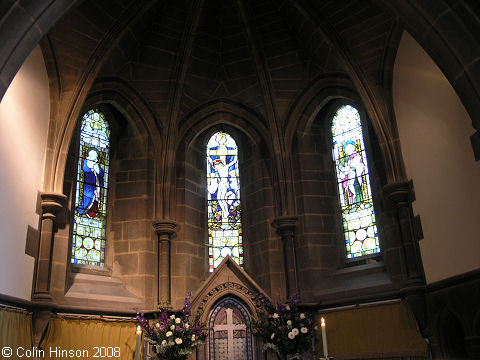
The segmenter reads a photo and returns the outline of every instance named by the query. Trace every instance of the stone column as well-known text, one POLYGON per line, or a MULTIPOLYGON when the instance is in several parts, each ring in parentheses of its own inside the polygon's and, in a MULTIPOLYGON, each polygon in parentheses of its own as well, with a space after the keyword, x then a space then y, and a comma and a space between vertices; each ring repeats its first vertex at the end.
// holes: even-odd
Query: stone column
POLYGON ((49 302, 53 301, 50 291, 52 260, 54 241, 55 220, 65 206, 67 197, 62 194, 50 192, 44 192, 40 194, 42 214, 41 223, 40 238, 36 260, 32 299, 36 301, 49 302))
POLYGON ((277 234, 281 236, 283 247, 283 256, 286 280, 287 298, 299 292, 298 270, 297 265, 296 247, 295 238, 295 230, 297 221, 297 217, 291 216, 280 216, 275 219, 272 225, 277 230, 277 234))
POLYGON ((405 278, 404 287, 400 290, 406 296, 418 323, 423 336, 429 336, 430 332, 427 321, 427 309, 425 293, 425 283, 423 265, 418 241, 423 238, 419 224, 419 218, 415 219, 413 214, 412 203, 415 199, 412 182, 397 182, 399 183, 388 184, 383 188, 389 199, 393 201, 396 206, 402 247, 403 258, 405 266, 405 278))
POLYGON ((416 220, 413 215, 412 203, 415 199, 413 189, 412 182, 397 182, 399 183, 387 184, 384 188, 387 197, 395 203, 397 211, 397 217, 399 225, 402 243, 403 255, 406 268, 406 287, 423 286, 425 284, 423 267, 418 240, 422 237, 416 227, 416 220))
POLYGON ((158 304, 162 304, 166 302, 170 303, 171 299, 171 276, 170 271, 170 244, 172 236, 175 232, 177 225, 176 221, 168 220, 162 220, 153 224, 154 229, 158 237, 158 297, 157 295, 158 304))

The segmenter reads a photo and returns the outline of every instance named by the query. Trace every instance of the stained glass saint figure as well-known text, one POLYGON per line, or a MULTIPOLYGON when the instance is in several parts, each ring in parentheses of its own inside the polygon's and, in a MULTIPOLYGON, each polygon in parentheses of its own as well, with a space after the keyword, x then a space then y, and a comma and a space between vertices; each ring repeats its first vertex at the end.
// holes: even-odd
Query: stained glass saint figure
POLYGON ((333 156, 336 166, 339 196, 346 247, 346 258, 351 258, 380 252, 375 213, 371 191, 367 160, 361 122, 359 112, 353 107, 349 105, 343 105, 338 109, 333 118, 331 127, 333 143, 333 156))
POLYGON ((109 167, 110 129, 103 113, 91 109, 83 117, 80 130, 79 161, 78 159, 76 190, 72 246, 72 263, 85 265, 104 266, 106 231, 106 210, 109 167))
POLYGON ((83 162, 82 170, 84 179, 82 204, 77 207, 77 211, 79 215, 85 215, 90 218, 94 218, 98 213, 100 201, 100 191, 104 184, 103 177, 104 179, 104 171, 97 161, 98 159, 98 155, 97 151, 92 149, 88 152, 88 156, 83 162))
POLYGON ((238 151, 237 146, 233 138, 227 132, 219 131, 210 138, 207 145, 207 179, 208 213, 209 257, 209 270, 213 271, 228 254, 240 265, 243 265, 242 229, 241 224, 240 189, 238 162, 238 151))

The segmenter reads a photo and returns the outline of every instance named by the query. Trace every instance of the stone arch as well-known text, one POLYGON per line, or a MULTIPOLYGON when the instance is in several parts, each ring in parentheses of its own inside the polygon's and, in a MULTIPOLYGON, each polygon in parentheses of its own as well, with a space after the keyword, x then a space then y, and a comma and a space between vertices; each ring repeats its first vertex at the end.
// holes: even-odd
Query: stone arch
POLYGON ((256 296, 252 290, 246 286, 237 282, 231 281, 227 281, 227 282, 217 285, 199 300, 197 307, 197 311, 202 314, 201 317, 201 322, 208 323, 210 312, 221 299, 229 297, 235 298, 243 304, 244 304, 247 309, 254 319, 258 307, 255 301, 256 296))
MULTIPOLYGON (((362 104, 362 100, 356 91, 352 82, 346 76, 331 76, 320 78, 311 83, 309 87, 305 89, 292 106, 289 113, 285 138, 287 148, 293 148, 295 136, 299 132, 304 134, 308 132, 319 113, 324 109, 333 101, 337 99, 355 103, 365 113, 370 115, 362 104)), ((371 124, 379 143, 383 145, 379 147, 381 155, 382 166, 385 170, 385 177, 389 180, 394 179, 395 174, 391 171, 395 165, 389 162, 393 153, 388 151, 388 146, 378 134, 373 123, 371 124)), ((404 163, 399 154, 396 163, 404 163)), ((389 139, 392 144, 394 139, 389 139)))
POLYGON ((477 29, 479 25, 478 17, 466 0, 454 5, 442 0, 436 2, 436 7, 408 2, 391 2, 384 0, 380 0, 381 5, 400 16, 406 29, 425 50, 437 64, 458 94, 472 120, 472 125, 478 132, 471 137, 476 160, 480 160, 480 133, 480 121, 477 115, 480 111, 480 89, 475 70, 473 65, 480 55, 478 38, 473 29, 477 29), (466 22, 470 26, 465 26, 466 22))
POLYGON ((259 137, 265 140, 270 150, 273 147, 267 139, 269 139, 267 128, 263 125, 264 121, 262 117, 253 110, 241 104, 225 99, 219 99, 212 102, 205 104, 190 112, 183 120, 179 122, 178 139, 188 144, 195 139, 195 137, 204 132, 207 128, 220 123, 225 123, 242 131, 253 141, 258 141, 259 137))
POLYGON ((0 100, 2 99, 5 92, 13 78, 24 61, 41 39, 50 29, 55 23, 59 19, 70 9, 80 2, 79 0, 63 0, 43 1, 42 0, 31 2, 12 2, 9 8, 5 10, 4 15, 0 18, 4 31, 0 32, 0 41, 2 44, 2 51, 0 55, 0 100), (13 32, 7 29, 16 29, 13 32))
POLYGON ((440 319, 438 331, 439 331, 439 337, 444 345, 443 352, 449 358, 467 358, 467 351, 465 341, 465 334, 464 325, 461 321, 457 313, 453 309, 449 308, 444 310, 440 319))
POLYGON ((86 100, 86 104, 92 104, 107 103, 111 104, 118 109, 123 116, 133 125, 134 125, 141 134, 148 134, 152 139, 153 145, 156 152, 160 152, 162 141, 161 134, 163 131, 162 125, 157 119, 147 103, 140 94, 137 93, 133 88, 123 81, 116 79, 101 79, 96 81, 92 87, 86 100))
POLYGON ((198 256, 191 259, 199 269, 205 269, 197 272, 191 279, 198 285, 207 274, 207 242, 206 157, 206 145, 209 138, 215 131, 222 130, 227 131, 236 141, 239 151, 240 188, 242 209, 242 226, 243 230, 245 269, 252 268, 252 272, 261 276, 257 279, 263 286, 268 286, 268 261, 253 261, 251 256, 254 244, 261 244, 260 248, 268 252, 268 240, 272 238, 270 224, 274 217, 273 211, 274 207, 272 178, 270 164, 265 158, 270 159, 268 146, 261 135, 244 119, 231 112, 217 111, 213 108, 203 116, 199 116, 198 120, 186 134, 179 133, 176 155, 176 201, 176 219, 185 223, 178 232, 178 241, 171 245, 180 251, 185 246, 193 246, 198 247, 198 256), (254 221, 257 216, 263 220, 254 221))

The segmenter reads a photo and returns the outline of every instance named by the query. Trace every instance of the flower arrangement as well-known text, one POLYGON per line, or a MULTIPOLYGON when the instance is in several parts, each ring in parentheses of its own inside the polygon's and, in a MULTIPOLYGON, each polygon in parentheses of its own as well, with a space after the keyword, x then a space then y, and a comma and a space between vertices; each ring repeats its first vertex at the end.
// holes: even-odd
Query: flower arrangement
POLYGON ((170 360, 179 359, 185 359, 188 355, 192 354, 195 348, 203 344, 205 339, 206 335, 202 330, 202 326, 199 321, 200 315, 198 314, 191 320, 190 302, 191 294, 188 294, 185 299, 181 314, 176 314, 168 311, 167 307, 160 308, 160 312, 156 314, 154 319, 147 319, 143 313, 138 315, 137 319, 145 332, 145 341, 152 345, 154 351, 157 359, 166 359, 170 360))
POLYGON ((293 296, 284 304, 280 303, 275 305, 263 294, 257 294, 257 300, 263 311, 257 312, 258 320, 254 322, 254 330, 262 339, 264 343, 263 351, 272 350, 282 359, 301 359, 300 354, 311 348, 312 340, 313 321, 311 315, 298 309, 299 298, 298 294, 293 296))

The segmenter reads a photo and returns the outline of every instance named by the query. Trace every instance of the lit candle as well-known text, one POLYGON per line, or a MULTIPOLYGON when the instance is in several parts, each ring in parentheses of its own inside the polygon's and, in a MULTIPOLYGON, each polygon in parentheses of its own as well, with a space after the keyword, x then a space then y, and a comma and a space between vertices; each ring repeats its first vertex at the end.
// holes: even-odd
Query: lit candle
POLYGON ((324 358, 328 358, 328 350, 326 332, 326 323, 324 318, 322 316, 321 321, 322 339, 323 344, 323 348, 324 358))
POLYGON ((142 335, 141 327, 139 326, 137 326, 136 335, 136 353, 135 351, 136 360, 140 360, 141 359, 140 355, 141 351, 140 352, 141 342, 141 333, 142 335))

